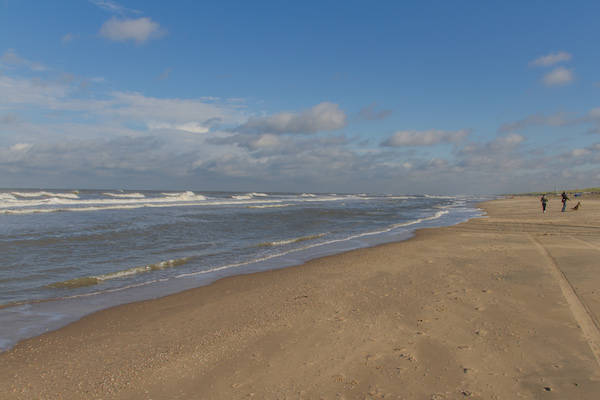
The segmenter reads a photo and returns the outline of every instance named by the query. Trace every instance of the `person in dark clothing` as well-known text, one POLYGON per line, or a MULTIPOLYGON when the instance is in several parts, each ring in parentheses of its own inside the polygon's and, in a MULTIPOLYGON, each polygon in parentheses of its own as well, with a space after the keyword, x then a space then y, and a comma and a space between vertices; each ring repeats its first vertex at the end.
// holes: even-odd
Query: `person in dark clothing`
POLYGON ((543 213, 546 213, 546 211, 548 200, 545 195, 544 193, 540 199, 542 206, 543 213))
POLYGON ((563 191, 561 195, 562 207, 562 212, 565 212, 566 210, 567 201, 570 200, 567 195, 566 192, 563 191))

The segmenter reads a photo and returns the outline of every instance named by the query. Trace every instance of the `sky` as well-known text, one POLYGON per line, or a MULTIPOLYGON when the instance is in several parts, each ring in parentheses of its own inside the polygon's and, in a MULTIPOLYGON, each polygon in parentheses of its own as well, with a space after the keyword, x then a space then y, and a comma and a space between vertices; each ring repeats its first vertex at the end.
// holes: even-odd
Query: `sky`
POLYGON ((510 193, 600 186, 600 1, 328 1, 156 1, 66 0, 62 1, 0 0, 0 188, 122 189, 401 193, 405 194, 510 193))

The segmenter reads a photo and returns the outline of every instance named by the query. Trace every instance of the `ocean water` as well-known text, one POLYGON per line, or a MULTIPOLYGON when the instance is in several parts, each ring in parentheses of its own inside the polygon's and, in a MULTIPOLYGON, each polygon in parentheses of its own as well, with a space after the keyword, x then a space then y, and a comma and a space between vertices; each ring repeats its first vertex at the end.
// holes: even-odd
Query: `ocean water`
POLYGON ((0 349, 10 348, 19 340, 53 330, 92 312, 119 304, 152 298, 207 284, 222 277, 296 265, 313 258, 382 243, 408 239, 417 228, 450 225, 481 215, 475 204, 485 198, 477 196, 447 196, 363 194, 262 193, 131 191, 103 190, 0 190, 0 349))

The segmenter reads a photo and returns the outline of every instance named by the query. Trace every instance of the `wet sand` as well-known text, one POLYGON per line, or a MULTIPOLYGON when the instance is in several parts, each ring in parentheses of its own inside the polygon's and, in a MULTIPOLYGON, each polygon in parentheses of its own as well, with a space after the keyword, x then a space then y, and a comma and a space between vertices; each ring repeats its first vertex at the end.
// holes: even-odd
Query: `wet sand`
POLYGON ((99 312, 57 331, 19 343, 13 350, 0 354, 0 399, 381 399, 598 399, 600 390, 600 199, 583 197, 581 210, 559 213, 560 201, 552 197, 548 214, 542 214, 538 198, 521 197, 482 204, 489 216, 451 227, 421 230, 410 240, 318 259, 297 267, 223 279, 211 285, 159 299, 125 305, 99 312))

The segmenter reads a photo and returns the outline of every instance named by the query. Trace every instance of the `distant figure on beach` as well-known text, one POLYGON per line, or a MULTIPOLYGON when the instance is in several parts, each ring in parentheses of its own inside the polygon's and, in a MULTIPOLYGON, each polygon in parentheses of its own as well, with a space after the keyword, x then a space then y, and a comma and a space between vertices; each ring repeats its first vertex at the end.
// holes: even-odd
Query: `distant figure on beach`
POLYGON ((580 207, 581 206, 581 202, 579 200, 578 202, 573 208, 572 206, 572 210, 573 210, 577 211, 580 207))
POLYGON ((566 210, 567 201, 570 200, 567 195, 566 192, 563 191, 561 195, 562 207, 562 212, 565 212, 566 210))
POLYGON ((544 193, 540 199, 542 206, 543 213, 546 213, 547 203, 548 203, 548 199, 547 199, 545 194, 544 193))

